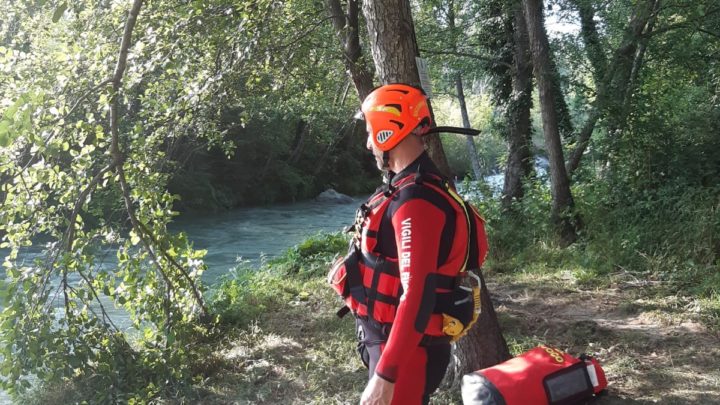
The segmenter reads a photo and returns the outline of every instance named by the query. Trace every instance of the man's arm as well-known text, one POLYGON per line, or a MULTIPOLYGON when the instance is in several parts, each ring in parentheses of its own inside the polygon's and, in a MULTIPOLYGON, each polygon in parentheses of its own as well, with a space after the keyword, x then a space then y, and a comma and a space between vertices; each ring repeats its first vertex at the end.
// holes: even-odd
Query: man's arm
POLYGON ((376 374, 386 380, 392 382, 396 381, 398 369, 405 363, 422 338, 435 306, 436 295, 435 291, 438 254, 442 230, 446 220, 444 212, 424 199, 415 198, 405 202, 393 213, 392 220, 398 252, 398 263, 403 291, 389 338, 376 368, 376 374))

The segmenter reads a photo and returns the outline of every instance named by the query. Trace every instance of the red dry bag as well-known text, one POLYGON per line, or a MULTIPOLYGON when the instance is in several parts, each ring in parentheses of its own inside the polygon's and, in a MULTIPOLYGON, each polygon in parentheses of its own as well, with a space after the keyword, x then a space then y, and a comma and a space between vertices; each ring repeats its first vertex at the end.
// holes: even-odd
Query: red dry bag
POLYGON ((540 346, 503 363, 465 375, 462 384, 462 396, 464 405, 548 405, 573 404, 578 403, 599 393, 607 387, 607 381, 604 372, 596 359, 586 355, 576 358, 555 348, 540 346))

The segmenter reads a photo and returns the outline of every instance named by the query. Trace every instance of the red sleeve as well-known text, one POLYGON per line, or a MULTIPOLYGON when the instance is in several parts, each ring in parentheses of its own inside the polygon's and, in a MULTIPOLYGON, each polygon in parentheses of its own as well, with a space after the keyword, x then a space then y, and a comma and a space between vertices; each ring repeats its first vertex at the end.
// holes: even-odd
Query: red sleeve
POLYGON ((434 308, 436 296, 435 291, 438 253, 442 230, 445 223, 445 215, 442 210, 422 199, 411 199, 400 206, 393 215, 392 219, 397 247, 400 275, 403 291, 390 335, 376 368, 376 374, 392 383, 396 380, 399 367, 406 362, 422 338, 434 308))

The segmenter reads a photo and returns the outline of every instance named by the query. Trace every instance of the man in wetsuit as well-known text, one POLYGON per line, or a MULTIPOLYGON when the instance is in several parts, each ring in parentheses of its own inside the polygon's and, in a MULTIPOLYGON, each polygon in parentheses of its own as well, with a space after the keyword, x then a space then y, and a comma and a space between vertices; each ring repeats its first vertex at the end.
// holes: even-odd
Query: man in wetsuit
MULTIPOLYGON (((357 244, 360 252, 354 266, 361 269, 355 284, 362 284, 361 291, 350 294, 353 303, 348 305, 356 317, 360 336, 368 361, 369 381, 361 397, 361 404, 426 404, 444 376, 450 357, 450 340, 444 332, 443 315, 437 310, 441 295, 452 291, 458 274, 468 263, 470 231, 477 240, 477 225, 470 225, 470 217, 454 191, 450 192, 446 181, 425 151, 422 136, 430 130, 431 122, 426 96, 421 89, 402 84, 389 84, 376 89, 363 101, 362 110, 368 132, 367 147, 374 155, 379 169, 387 173, 386 181, 359 211, 357 244)), ((487 250, 484 229, 482 235, 485 252, 479 252, 482 259, 487 250)))

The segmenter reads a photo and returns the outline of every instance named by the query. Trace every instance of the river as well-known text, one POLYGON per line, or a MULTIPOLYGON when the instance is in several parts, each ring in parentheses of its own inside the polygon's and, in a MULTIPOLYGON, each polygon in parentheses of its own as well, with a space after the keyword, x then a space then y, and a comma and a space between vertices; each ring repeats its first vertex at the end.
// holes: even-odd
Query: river
POLYGON ((266 207, 242 208, 221 213, 197 215, 187 214, 175 220, 170 227, 171 231, 184 231, 197 249, 207 249, 205 260, 208 269, 202 276, 205 284, 213 284, 224 274, 237 265, 240 260, 248 261, 254 265, 258 265, 263 257, 272 257, 278 255, 290 247, 313 235, 323 232, 332 232, 341 230, 353 222, 355 210, 365 199, 355 197, 351 203, 339 203, 308 201, 290 204, 274 205, 266 207))
MULTIPOLYGON (((336 232, 353 222, 355 210, 365 199, 353 197, 352 202, 342 204, 327 202, 307 201, 290 204, 281 204, 264 207, 241 208, 220 213, 206 214, 185 214, 173 221, 169 228, 173 232, 185 232, 193 243, 196 249, 207 249, 205 260, 208 270, 201 276, 205 285, 212 285, 242 260, 252 265, 259 265, 263 257, 273 257, 305 239, 321 232, 336 232)), ((115 308, 107 299, 102 298, 106 309, 116 325, 122 330, 127 331, 131 330, 131 323, 127 313, 123 308, 115 308)), ((23 251, 21 260, 29 265, 34 259, 43 255, 44 245, 39 241, 35 245, 23 251)), ((10 397, 0 389, 0 404, 11 404, 10 397)), ((112 267, 114 254, 108 254, 103 265, 112 267)), ((0 250, 0 257, 7 255, 7 250, 0 250)), ((71 277, 70 282, 80 282, 76 277, 71 277)), ((59 301, 55 305, 62 305, 59 301)))
MULTIPOLYGON (((277 256, 287 249, 309 237, 322 232, 335 232, 352 223, 356 208, 363 202, 365 198, 353 198, 351 202, 344 203, 322 202, 312 200, 289 204, 282 204, 260 207, 241 208, 219 213, 203 214, 187 213, 175 219, 170 226, 171 232, 185 232, 196 249, 207 249, 205 260, 207 270, 201 277, 205 285, 211 285, 217 282, 241 261, 248 261, 250 265, 257 266, 266 258, 277 256)), ((128 331, 132 328, 127 314, 122 308, 116 308, 104 299, 106 308, 116 325, 122 330, 128 331)), ((42 256, 44 248, 41 242, 24 251, 23 256, 26 263, 30 264, 32 259, 42 256)), ((503 174, 488 175, 485 180, 497 194, 502 187, 503 174)), ((113 266, 114 252, 107 255, 104 266, 113 266)), ((9 403, 9 399, 5 393, 0 390, 0 404, 9 403)), ((0 250, 0 257, 5 257, 6 251, 0 250)))

